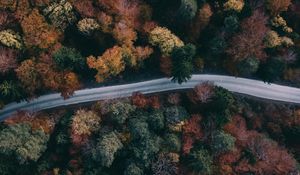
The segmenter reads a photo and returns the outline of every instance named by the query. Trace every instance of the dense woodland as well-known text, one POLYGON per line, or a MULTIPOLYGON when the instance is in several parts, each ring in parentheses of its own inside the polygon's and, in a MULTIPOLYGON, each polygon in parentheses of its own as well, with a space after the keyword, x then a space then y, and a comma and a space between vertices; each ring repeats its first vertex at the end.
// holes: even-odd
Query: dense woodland
POLYGON ((300 108, 292 105, 275 104, 252 100, 233 94, 222 88, 207 82, 199 85, 191 90, 146 96, 138 92, 133 94, 131 98, 101 101, 84 106, 37 113, 33 114, 21 112, 4 121, 0 126, 0 175, 146 175, 285 175, 298 175, 300 168, 299 164, 300 158, 300 108))
POLYGON ((264 80, 270 82, 274 81, 284 84, 298 86, 300 82, 300 66, 298 58, 300 42, 299 36, 300 28, 300 0, 290 0, 0 0, 0 101, 1 106, 10 102, 25 99, 29 100, 42 94, 53 92, 60 92, 65 99, 72 95, 75 90, 89 86, 96 86, 100 83, 107 83, 135 81, 165 76, 172 77, 175 82, 182 83, 188 79, 192 73, 213 73, 247 77, 264 80))

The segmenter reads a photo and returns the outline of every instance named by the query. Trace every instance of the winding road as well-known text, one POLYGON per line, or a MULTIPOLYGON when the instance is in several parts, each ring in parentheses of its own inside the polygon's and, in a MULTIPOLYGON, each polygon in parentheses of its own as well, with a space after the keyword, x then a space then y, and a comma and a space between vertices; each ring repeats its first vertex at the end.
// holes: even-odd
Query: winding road
POLYGON ((291 87, 274 84, 268 84, 261 81, 243 78, 239 78, 230 76, 212 75, 203 74, 199 75, 194 74, 189 81, 180 85, 171 81, 170 79, 164 78, 141 82, 129 84, 102 87, 75 91, 75 93, 71 98, 64 100, 59 93, 41 96, 29 102, 25 101, 18 103, 12 103, 5 106, 0 112, 0 122, 18 111, 23 110, 34 112, 52 108, 77 104, 107 99, 127 97, 131 96, 133 92, 137 92, 138 91, 144 94, 148 94, 167 91, 185 89, 189 89, 202 82, 209 81, 214 83, 215 85, 220 86, 234 92, 271 100, 300 104, 300 89, 291 87))

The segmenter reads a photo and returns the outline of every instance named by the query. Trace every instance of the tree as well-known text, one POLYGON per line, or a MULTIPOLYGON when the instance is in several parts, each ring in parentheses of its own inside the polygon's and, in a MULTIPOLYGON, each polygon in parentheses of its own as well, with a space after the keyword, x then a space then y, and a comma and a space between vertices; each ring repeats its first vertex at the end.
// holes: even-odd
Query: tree
POLYGON ((4 30, 0 31, 0 43, 8 47, 12 47, 17 49, 21 49, 23 46, 21 36, 17 33, 10 29, 6 29, 8 30, 4 30))
POLYGON ((224 10, 226 11, 233 10, 239 12, 241 12, 244 6, 244 0, 228 0, 224 5, 224 10))
POLYGON ((79 145, 84 141, 85 137, 87 137, 91 135, 91 134, 99 129, 101 121, 101 119, 97 114, 92 111, 81 110, 77 110, 75 114, 72 119, 71 128, 71 137, 74 144, 78 144, 79 145))
POLYGON ((243 76, 249 76, 257 72, 257 71, 259 67, 259 60, 255 58, 251 57, 249 58, 248 58, 238 63, 237 67, 238 69, 239 74, 243 76))
POLYGON ((52 27, 48 25, 44 17, 39 13, 38 9, 33 9, 29 15, 24 17, 24 18, 21 22, 21 26, 24 33, 24 40, 25 44, 28 48, 37 47, 43 49, 49 48, 51 46, 57 42, 60 34, 52 27))
POLYGON ((36 91, 42 87, 42 82, 36 68, 36 64, 34 60, 35 59, 30 59, 23 61, 19 67, 15 70, 18 78, 22 84, 22 85, 30 95, 34 95, 36 91))
POLYGON ((48 7, 43 10, 43 14, 49 18, 52 24, 53 25, 58 28, 59 28, 63 31, 70 25, 74 23, 77 20, 75 14, 73 10, 73 7, 71 3, 65 0, 59 0, 61 1, 51 3, 48 7))
POLYGON ((63 46, 57 51, 53 54, 53 59, 54 61, 57 65, 59 69, 63 70, 68 69, 74 71, 81 71, 84 67, 86 63, 85 59, 76 49, 72 48, 65 47, 63 46))
POLYGON ((149 137, 150 133, 148 123, 145 121, 141 119, 135 118, 134 118, 129 121, 129 129, 132 139, 137 140, 139 140, 149 137))
POLYGON ((112 164, 118 151, 121 149, 122 149, 123 145, 114 131, 104 135, 98 142, 96 146, 92 151, 92 155, 93 159, 100 163, 100 165, 106 167, 110 167, 112 164))
POLYGON ((211 143, 211 147, 214 153, 218 154, 226 152, 231 151, 234 149, 235 145, 235 138, 229 134, 228 134, 223 131, 216 131, 212 134, 211 139, 212 139, 211 143))
POLYGON ((260 60, 265 59, 267 54, 263 51, 264 47, 263 39, 268 30, 267 26, 266 25, 267 21, 267 17, 261 12, 259 10, 255 10, 251 16, 245 19, 241 22, 241 32, 240 32, 232 38, 230 42, 230 46, 226 51, 229 56, 233 58, 233 60, 237 61, 238 60, 240 61, 250 57, 254 57, 259 59, 260 60))
POLYGON ((205 103, 209 102, 214 94, 214 86, 213 84, 208 82, 206 82, 196 85, 193 90, 188 92, 188 94, 187 94, 192 103, 196 104, 199 103, 205 103))
POLYGON ((40 130, 32 131, 30 125, 26 124, 18 124, 14 125, 11 125, 4 129, 0 132, 0 154, 2 154, 2 156, 10 157, 14 157, 19 163, 20 164, 25 164, 30 162, 31 161, 37 161, 42 154, 46 149, 47 147, 47 143, 49 139, 49 135, 46 134, 40 130))
POLYGON ((184 108, 180 106, 171 106, 173 107, 168 107, 164 109, 164 113, 166 125, 171 131, 181 131, 185 119, 188 118, 188 114, 185 108, 184 108))
POLYGON ((172 61, 171 57, 160 57, 160 71, 166 75, 167 77, 171 77, 172 71, 172 61))
POLYGON ((163 27, 156 27, 150 32, 149 37, 149 41, 151 45, 159 47, 163 56, 170 56, 170 55, 175 47, 180 47, 184 45, 184 43, 168 29, 163 27))
POLYGON ((193 63, 193 57, 194 57, 196 53, 196 49, 194 45, 191 44, 187 44, 187 45, 180 47, 175 47, 173 51, 172 52, 172 57, 171 55, 173 65, 172 68, 172 79, 173 81, 177 81, 180 85, 183 82, 185 82, 192 77, 191 76, 191 75, 194 68, 193 63))
POLYGON ((10 102, 11 101, 16 101, 20 100, 23 96, 23 92, 21 87, 20 87, 19 83, 12 81, 6 81, 6 80, 1 83, 0 84, 0 94, 1 100, 10 102))
POLYGON ((138 165, 134 163, 130 163, 126 168, 124 174, 125 175, 143 175, 143 171, 138 165))
POLYGON ((276 57, 274 58, 268 59, 268 61, 259 68, 258 73, 263 79, 264 81, 271 82, 277 79, 282 76, 284 69, 284 65, 282 60, 281 59, 281 58, 276 57))
POLYGON ((208 174, 206 175, 212 174, 213 169, 212 165, 213 163, 213 159, 212 157, 207 150, 203 149, 199 149, 191 152, 188 157, 187 164, 188 168, 193 172, 198 175, 203 174, 208 174))
POLYGON ((131 98, 132 102, 132 104, 138 107, 139 108, 145 108, 148 104, 148 100, 143 94, 139 92, 134 92, 136 93, 133 93, 131 98))
POLYGON ((281 12, 286 11, 287 11, 289 6, 292 4, 291 0, 267 0, 266 3, 267 9, 270 11, 271 15, 275 16, 280 14, 281 12))
POLYGON ((213 14, 213 12, 210 5, 207 3, 205 3, 198 11, 191 24, 189 28, 189 40, 194 42, 195 41, 199 38, 201 31, 209 24, 211 17, 213 14))
POLYGON ((150 112, 148 116, 147 120, 149 124, 149 126, 153 131, 157 131, 158 132, 162 130, 163 128, 164 130, 165 124, 165 119, 162 111, 160 110, 154 110, 150 112))
POLYGON ((122 56, 122 48, 118 46, 114 46, 114 47, 107 50, 105 52, 102 56, 97 58, 97 59, 93 56, 89 56, 87 59, 87 63, 89 67, 90 68, 95 69, 98 71, 96 75, 95 76, 97 82, 102 82, 107 78, 111 76, 115 76, 117 75, 125 69, 125 64, 122 56))
POLYGON ((0 47, 0 74, 4 74, 11 70, 12 69, 13 69, 17 67, 16 52, 14 50, 6 48, 0 47))
POLYGON ((91 35, 94 31, 99 29, 100 27, 100 26, 96 20, 92 18, 85 18, 81 20, 77 23, 77 27, 80 32, 86 35, 91 35))
POLYGON ((153 175, 177 175, 179 174, 179 170, 177 165, 170 159, 168 155, 164 154, 160 154, 158 157, 158 160, 154 162, 153 163, 151 168, 153 172, 153 175))
POLYGON ((180 0, 181 3, 180 4, 179 11, 178 9, 178 14, 179 18, 180 18, 185 21, 189 21, 193 19, 196 14, 198 8, 196 0, 180 0))
POLYGON ((164 147, 163 149, 167 152, 180 152, 181 148, 181 141, 178 135, 174 134, 173 134, 167 133, 169 134, 165 134, 164 139, 164 147))
POLYGON ((198 115, 191 115, 193 116, 189 119, 187 121, 183 126, 183 147, 182 145, 183 154, 189 154, 191 149, 193 148, 193 144, 197 141, 198 141, 204 137, 204 134, 201 127, 200 122, 202 119, 202 117, 198 115))
POLYGON ((108 107, 108 113, 111 121, 119 126, 123 125, 130 116, 132 112, 134 112, 136 108, 128 103, 124 102, 123 102, 117 101, 119 102, 113 103, 108 107))

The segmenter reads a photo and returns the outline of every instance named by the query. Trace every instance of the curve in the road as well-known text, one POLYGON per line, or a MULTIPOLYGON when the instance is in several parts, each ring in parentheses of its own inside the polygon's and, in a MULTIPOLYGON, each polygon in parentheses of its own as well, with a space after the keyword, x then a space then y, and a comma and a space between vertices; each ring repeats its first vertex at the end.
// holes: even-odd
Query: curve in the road
POLYGON ((26 110, 25 111, 35 112, 56 107, 71 105, 100 100, 127 97, 131 96, 133 92, 137 92, 138 91, 144 94, 148 94, 167 91, 185 89, 193 88, 196 85, 202 82, 208 81, 212 82, 216 85, 227 89, 230 91, 266 99, 300 104, 300 89, 298 88, 291 87, 274 84, 268 84, 261 81, 249 79, 232 77, 231 76, 211 75, 193 75, 189 81, 180 85, 171 81, 170 79, 164 78, 142 82, 136 83, 113 86, 102 87, 98 88, 78 90, 71 98, 64 100, 59 93, 41 96, 29 102, 24 101, 19 103, 12 103, 5 106, 0 112, 0 122, 18 111, 26 110))

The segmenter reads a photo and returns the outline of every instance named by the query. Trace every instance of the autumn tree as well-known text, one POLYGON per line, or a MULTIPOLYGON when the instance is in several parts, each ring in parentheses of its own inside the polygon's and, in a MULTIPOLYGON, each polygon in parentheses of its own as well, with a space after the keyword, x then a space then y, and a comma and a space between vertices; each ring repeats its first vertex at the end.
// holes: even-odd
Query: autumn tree
POLYGON ((188 44, 182 47, 175 47, 173 51, 172 52, 171 59, 172 57, 172 79, 173 81, 177 81, 180 84, 187 81, 189 79, 190 79, 194 68, 193 63, 193 59, 196 53, 196 48, 195 46, 191 44, 188 44))
POLYGON ((0 47, 0 74, 4 74, 11 70, 12 69, 13 69, 17 67, 16 52, 14 50, 6 48, 0 47))
POLYGON ((39 13, 38 9, 33 9, 29 15, 25 17, 24 18, 21 22, 21 26, 24 33, 24 39, 25 43, 28 48, 35 47, 35 46, 39 48, 44 49, 49 48, 49 47, 57 42, 59 38, 59 34, 54 28, 47 24, 47 23, 44 17, 39 13))
POLYGON ((71 129, 71 133, 72 143, 81 145, 80 144, 84 143, 85 139, 89 136, 94 132, 99 129, 101 121, 101 119, 95 112, 91 111, 82 110, 78 110, 72 118, 71 129))
POLYGON ((160 49, 163 56, 170 56, 170 55, 175 47, 180 47, 184 45, 184 43, 168 29, 163 27, 156 27, 150 32, 149 37, 149 42, 154 46, 158 46, 160 49))
POLYGON ((160 57, 160 71, 166 75, 168 77, 170 77, 172 73, 172 61, 171 57, 160 57))
POLYGON ((288 9, 288 8, 291 4, 292 3, 291 0, 267 0, 266 2, 266 6, 269 11, 270 11, 271 15, 275 16, 280 14, 281 12, 289 10, 288 9))
POLYGON ((122 48, 118 46, 114 46, 114 47, 107 50, 106 50, 104 54, 96 59, 94 56, 91 56, 87 58, 87 63, 89 67, 90 68, 95 69, 98 71, 96 75, 95 76, 97 82, 103 82, 105 79, 110 77, 111 76, 115 76, 117 75, 125 69, 125 66, 122 53, 122 48))
POLYGON ((212 97, 214 93, 214 85, 208 82, 203 82, 205 83, 200 84, 196 86, 195 86, 193 90, 188 92, 188 94, 187 94, 189 98, 194 104, 201 103, 205 103, 211 100, 212 97))
POLYGON ((189 119, 187 121, 183 126, 183 144, 182 148, 183 154, 188 154, 193 147, 193 144, 197 141, 198 141, 204 137, 204 134, 200 125, 200 121, 202 120, 202 117, 198 115, 191 115, 193 116, 189 119))
POLYGON ((29 59, 24 61, 23 61, 19 67, 15 70, 18 78, 26 90, 30 95, 34 95, 37 91, 37 90, 41 88, 42 86, 43 85, 39 75, 36 68, 36 63, 34 59, 29 59))
POLYGON ((226 51, 231 58, 236 61, 240 61, 246 59, 250 57, 254 57, 259 59, 261 60, 266 58, 266 54, 263 49, 264 49, 264 45, 263 40, 265 35, 268 30, 267 26, 266 25, 267 21, 267 17, 261 12, 259 10, 255 10, 251 16, 245 19, 241 22, 241 32, 234 36, 233 37, 230 42, 230 46, 226 51))

